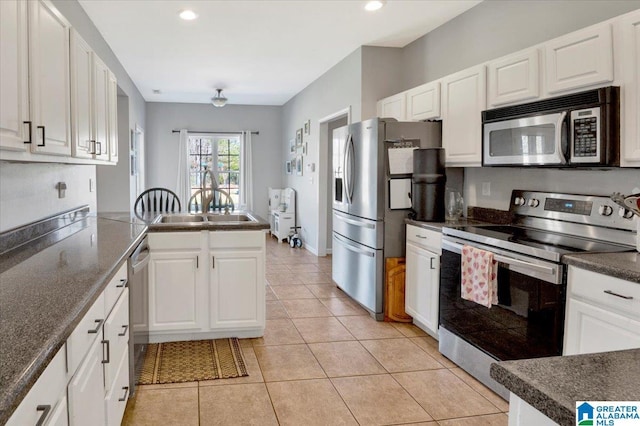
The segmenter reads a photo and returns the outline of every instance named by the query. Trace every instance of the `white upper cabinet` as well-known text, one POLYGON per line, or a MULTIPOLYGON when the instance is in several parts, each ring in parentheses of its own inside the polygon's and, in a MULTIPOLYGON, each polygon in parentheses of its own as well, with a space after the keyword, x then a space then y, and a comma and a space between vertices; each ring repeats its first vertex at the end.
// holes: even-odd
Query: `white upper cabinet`
POLYGON ((482 137, 482 130, 481 113, 486 107, 486 68, 483 64, 445 77, 441 80, 442 84, 442 101, 443 139, 442 143, 445 150, 447 167, 470 166, 481 166, 482 137))
POLYGON ((622 38, 621 42, 622 52, 620 56, 622 71, 622 85, 623 95, 621 135, 621 166, 629 166, 640 167, 640 10, 627 15, 620 21, 622 38))
POLYGON ((29 123, 28 61, 28 44, 27 3, 20 0, 2 0, 0 6, 0 53, 0 149, 24 151, 29 147, 25 142, 30 140, 29 128, 33 127, 29 123))
POLYGON ((493 61, 488 64, 488 100, 489 108, 511 103, 534 99, 540 97, 540 82, 539 49, 531 49, 523 51, 493 61))
POLYGON ((95 155, 97 159, 104 160, 109 160, 109 151, 108 128, 109 122, 108 118, 109 110, 109 81, 111 72, 101 59, 93 52, 94 89, 95 91, 93 106, 94 124, 94 132, 93 137, 95 141, 95 155))
POLYGON ((546 87, 549 94, 571 91, 577 89, 613 81, 613 53, 612 28, 610 22, 583 29, 555 39, 544 44, 546 65, 546 87))
POLYGON ((109 161, 113 163, 118 163, 118 137, 117 114, 117 80, 115 76, 112 72, 109 72, 108 79, 107 118, 108 122, 107 137, 109 156, 109 161))
POLYGON ((70 36, 71 44, 71 81, 73 142, 72 149, 72 155, 76 157, 93 158, 94 147, 93 144, 93 129, 92 108, 93 86, 93 52, 91 48, 79 35, 76 31, 72 31, 70 36))
POLYGON ((406 91, 406 119, 410 121, 416 121, 434 119, 440 117, 440 82, 431 82, 406 91))
POLYGON ((34 127, 32 152, 71 156, 70 89, 69 33, 70 25, 54 7, 48 1, 42 0, 28 2, 29 14, 29 42, 31 115, 34 127))
POLYGON ((400 121, 406 121, 406 92, 404 92, 399 94, 383 99, 377 102, 377 113, 378 117, 383 118, 394 118, 400 121))

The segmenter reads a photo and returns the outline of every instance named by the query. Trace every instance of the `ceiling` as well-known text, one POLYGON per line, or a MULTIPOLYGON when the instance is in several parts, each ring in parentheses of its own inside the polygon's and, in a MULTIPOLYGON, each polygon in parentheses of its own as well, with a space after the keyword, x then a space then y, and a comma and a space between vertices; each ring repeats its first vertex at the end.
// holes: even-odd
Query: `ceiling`
POLYGON ((193 0, 132 0, 124 1, 102 0, 78 0, 148 102, 162 102, 208 103, 218 87, 222 88, 230 104, 260 105, 282 105, 361 45, 395 47, 403 47, 479 3, 475 0, 389 0, 383 8, 375 12, 364 11, 365 1, 357 0, 253 0, 215 1, 193 0), (199 17, 193 21, 184 21, 177 16, 183 9, 192 9, 199 17), (155 88, 161 94, 153 94, 155 88))

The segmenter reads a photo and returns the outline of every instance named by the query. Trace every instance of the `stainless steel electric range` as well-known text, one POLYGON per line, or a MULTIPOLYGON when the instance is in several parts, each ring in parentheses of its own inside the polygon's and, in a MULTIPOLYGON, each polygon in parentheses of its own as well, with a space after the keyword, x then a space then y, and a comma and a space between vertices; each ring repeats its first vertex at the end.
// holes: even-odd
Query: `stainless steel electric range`
POLYGON ((508 399, 508 391, 489 377, 490 363, 498 361, 562 355, 566 292, 566 266, 562 262, 563 255, 572 253, 629 251, 635 248, 636 219, 631 212, 619 208, 609 197, 550 193, 516 190, 511 195, 510 210, 515 220, 509 225, 461 226, 443 229, 440 281, 439 322, 439 351, 502 396, 508 399), (498 262, 498 304, 488 308, 461 298, 461 249, 466 245, 490 251, 498 262))

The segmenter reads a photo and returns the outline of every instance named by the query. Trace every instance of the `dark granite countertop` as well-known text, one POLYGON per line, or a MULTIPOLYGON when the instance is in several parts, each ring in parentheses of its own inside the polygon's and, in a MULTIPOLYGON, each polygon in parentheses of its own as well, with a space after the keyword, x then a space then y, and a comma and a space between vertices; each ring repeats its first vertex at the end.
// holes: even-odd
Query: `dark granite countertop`
POLYGON ((601 253, 565 255, 562 259, 564 263, 595 272, 615 277, 632 282, 640 283, 640 254, 636 250, 631 252, 615 253, 601 253))
POLYGON ((553 420, 561 425, 575 425, 575 401, 640 401, 640 349, 591 354, 509 361, 491 364, 491 377, 529 404, 553 420))
POLYGON ((0 424, 4 424, 71 333, 79 321, 128 257, 135 246, 143 237, 147 228, 142 224, 134 224, 96 217, 88 217, 61 230, 64 234, 55 244, 39 246, 40 242, 36 240, 3 255, 1 259, 0 290, 0 424))

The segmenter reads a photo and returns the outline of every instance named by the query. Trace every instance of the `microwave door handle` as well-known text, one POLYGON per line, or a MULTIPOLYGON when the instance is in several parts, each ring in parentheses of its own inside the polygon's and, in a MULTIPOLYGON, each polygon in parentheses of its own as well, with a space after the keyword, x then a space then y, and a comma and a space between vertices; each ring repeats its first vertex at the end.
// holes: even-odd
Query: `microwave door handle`
POLYGON ((568 164, 563 150, 563 137, 566 142, 566 137, 567 133, 565 123, 565 119, 567 115, 566 111, 563 111, 560 115, 557 121, 556 126, 556 147, 557 153, 562 164, 568 164))

